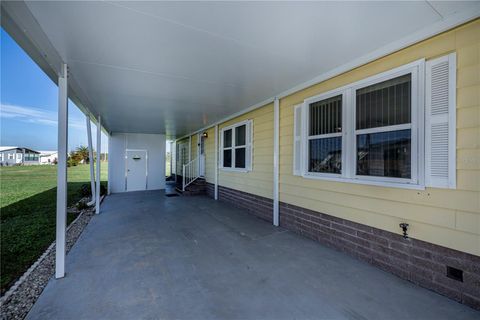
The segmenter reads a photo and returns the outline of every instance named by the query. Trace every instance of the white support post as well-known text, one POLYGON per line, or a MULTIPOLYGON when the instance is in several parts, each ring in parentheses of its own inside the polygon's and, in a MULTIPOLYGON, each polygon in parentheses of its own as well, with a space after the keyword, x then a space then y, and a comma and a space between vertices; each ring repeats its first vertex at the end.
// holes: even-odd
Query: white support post
POLYGON ((185 191, 185 179, 186 171, 185 166, 186 168, 185 163, 182 168, 182 191, 185 191))
POLYGON ((200 160, 201 152, 200 148, 201 142, 201 133, 197 133, 197 151, 196 158, 198 159, 196 169, 197 169, 197 173, 196 175, 197 177, 200 171, 200 160))
POLYGON ((214 199, 217 200, 218 200, 218 154, 218 145, 219 139, 218 135, 219 131, 218 129, 218 125, 216 125, 215 128, 215 145, 214 158, 215 156, 214 164, 215 162, 214 171, 214 181, 215 185, 214 190, 214 199))
POLYGON ((65 276, 66 235, 67 192, 67 163, 68 141, 68 81, 67 83, 68 73, 67 66, 65 63, 62 67, 62 73, 59 77, 58 82, 59 97, 58 108, 58 153, 57 176, 57 189, 56 212, 56 259, 55 278, 59 279, 65 276))
POLYGON ((102 117, 98 116, 97 129, 97 156, 96 163, 97 161, 96 176, 96 214, 100 214, 100 197, 101 191, 100 193, 101 188, 100 184, 101 180, 101 175, 100 177, 101 169, 101 137, 101 118, 102 117))
POLYGON ((89 115, 86 115, 87 135, 88 144, 89 158, 90 173, 91 191, 91 201, 87 203, 92 206, 95 202, 95 180, 94 165, 93 146, 92 142, 91 125, 91 120, 89 115))
POLYGON ((177 141, 175 140, 175 174, 175 186, 176 186, 178 182, 178 178, 179 164, 177 160, 179 158, 180 154, 179 145, 177 141))
POLYGON ((278 98, 275 98, 274 103, 274 141, 273 164, 273 225, 279 226, 279 102, 278 98))
MULTIPOLYGON (((107 195, 110 195, 111 193, 111 188, 110 177, 112 176, 111 171, 111 167, 109 164, 107 172, 107 195)), ((111 135, 113 133, 109 132, 108 136, 107 134, 108 144, 108 155, 112 154, 111 151, 111 145, 110 141, 111 135)), ((106 158, 107 162, 109 163, 109 157, 106 158)))
POLYGON ((170 142, 170 176, 174 175, 173 174, 173 163, 174 159, 173 154, 173 142, 170 142))

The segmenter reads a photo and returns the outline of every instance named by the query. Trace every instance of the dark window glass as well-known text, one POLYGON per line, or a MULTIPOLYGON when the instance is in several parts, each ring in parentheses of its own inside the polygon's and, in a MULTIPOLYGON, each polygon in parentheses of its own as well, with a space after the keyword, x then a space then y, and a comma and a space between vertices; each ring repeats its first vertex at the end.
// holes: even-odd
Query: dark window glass
POLYGON ((356 90, 356 130, 371 128, 403 124, 411 122, 411 74, 407 74, 399 77, 376 84, 356 90))
POLYGON ((235 146, 242 146, 246 144, 246 125, 242 125, 235 128, 235 146))
POLYGON ((229 129, 224 131, 224 148, 231 147, 232 145, 232 129, 229 129))
POLYGON ((342 131, 342 95, 340 95, 313 103, 309 105, 309 135, 312 136, 333 133, 337 133, 342 131))
POLYGON ((245 168, 246 158, 246 149, 244 148, 239 148, 235 149, 235 167, 238 168, 245 168))
POLYGON ((411 130, 403 130, 397 131, 357 135, 357 167, 356 169, 357 175, 389 177, 404 178, 411 179, 411 130))
POLYGON ((232 150, 224 150, 223 153, 223 167, 231 167, 232 163, 232 150))
POLYGON ((341 150, 342 138, 340 137, 336 137, 332 138, 316 139, 309 141, 309 172, 331 173, 340 174, 341 172, 341 162, 342 154, 341 156, 342 148, 341 150))

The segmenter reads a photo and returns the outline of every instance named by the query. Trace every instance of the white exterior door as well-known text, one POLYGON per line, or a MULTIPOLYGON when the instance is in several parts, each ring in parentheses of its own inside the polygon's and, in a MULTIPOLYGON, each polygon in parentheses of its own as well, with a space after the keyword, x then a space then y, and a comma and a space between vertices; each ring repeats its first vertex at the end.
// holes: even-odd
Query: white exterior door
POLYGON ((127 148, 126 153, 126 191, 138 191, 147 189, 147 150, 128 150, 127 148))

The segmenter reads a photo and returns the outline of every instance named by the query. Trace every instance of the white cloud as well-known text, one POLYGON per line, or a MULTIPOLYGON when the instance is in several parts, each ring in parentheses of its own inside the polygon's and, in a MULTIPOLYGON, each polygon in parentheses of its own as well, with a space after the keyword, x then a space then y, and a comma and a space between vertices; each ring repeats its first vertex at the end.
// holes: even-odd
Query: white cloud
MULTIPOLYGON (((38 124, 52 126, 56 126, 58 121, 57 120, 58 116, 56 112, 48 110, 44 110, 39 108, 22 106, 7 104, 2 103, 0 109, 0 117, 6 119, 13 119, 25 122, 38 124)), ((80 119, 76 118, 69 118, 69 126, 74 128, 83 129, 86 127, 85 122, 80 119)))

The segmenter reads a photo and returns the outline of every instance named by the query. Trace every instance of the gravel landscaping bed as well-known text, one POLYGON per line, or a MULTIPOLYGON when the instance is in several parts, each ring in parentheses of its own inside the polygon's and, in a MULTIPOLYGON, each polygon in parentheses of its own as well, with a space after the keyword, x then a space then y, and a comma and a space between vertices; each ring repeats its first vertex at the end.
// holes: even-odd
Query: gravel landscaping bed
MULTIPOLYGON (((5 294, 0 300, 1 315, 0 319, 24 319, 40 295, 50 279, 54 275, 55 269, 55 243, 53 243, 44 253, 25 273, 5 294)), ((66 241, 66 247, 67 253, 71 249, 94 214, 95 207, 81 210, 78 216, 69 226, 67 230, 66 241)))

